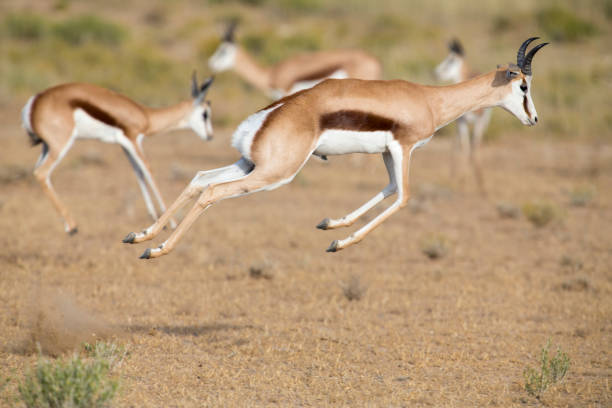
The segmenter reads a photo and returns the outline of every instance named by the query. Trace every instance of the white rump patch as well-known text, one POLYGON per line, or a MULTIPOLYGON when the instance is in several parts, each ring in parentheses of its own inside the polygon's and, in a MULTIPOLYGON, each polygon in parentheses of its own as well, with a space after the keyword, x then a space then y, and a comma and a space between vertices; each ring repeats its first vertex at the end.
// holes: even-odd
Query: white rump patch
POLYGON ((392 132, 386 131, 372 131, 366 132, 336 129, 330 129, 324 131, 319 138, 318 144, 314 152, 317 155, 336 155, 352 153, 381 153, 386 151, 390 142, 394 140, 392 132))
POLYGON ((342 70, 336 70, 332 74, 328 76, 323 78, 305 81, 301 81, 294 83, 287 94, 288 95, 307 89, 311 88, 323 81, 327 79, 347 79, 348 75, 346 71, 342 70))
POLYGON ((37 96, 37 95, 30 97, 26 104, 22 110, 22 122, 23 126, 27 132, 32 134, 34 133, 33 128, 31 122, 31 112, 33 103, 37 96))
POLYGON ((240 124, 232 136, 232 146, 238 150, 242 155, 250 161, 252 161, 251 152, 251 146, 254 138, 270 113, 283 105, 282 103, 265 110, 263 110, 251 115, 240 124))

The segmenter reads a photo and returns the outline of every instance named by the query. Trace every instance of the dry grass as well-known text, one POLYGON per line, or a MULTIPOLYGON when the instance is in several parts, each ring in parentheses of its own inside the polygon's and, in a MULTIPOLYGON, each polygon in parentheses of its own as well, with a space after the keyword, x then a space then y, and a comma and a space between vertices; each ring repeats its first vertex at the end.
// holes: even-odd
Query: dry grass
MULTIPOLYGON (((598 1, 574 11, 597 25, 602 32, 579 43, 546 47, 534 64, 534 96, 542 124, 527 130, 507 114, 496 112, 492 120, 497 142, 482 149, 491 202, 482 199, 472 183, 459 190, 448 177, 449 142, 437 138, 414 155, 411 173, 413 191, 421 206, 400 211, 356 246, 332 255, 323 252, 330 242, 355 230, 318 231, 314 227, 321 218, 342 216, 364 202, 386 185, 386 174, 380 158, 342 157, 308 163, 297 181, 276 191, 222 202, 208 210, 171 255, 148 263, 137 259, 143 248, 119 243, 126 232, 143 228, 150 223, 128 162, 117 147, 88 142, 78 143, 52 177, 54 184, 79 221, 79 235, 67 237, 56 214, 35 181, 22 170, 34 165, 39 149, 31 149, 18 123, 19 109, 31 92, 59 82, 77 79, 111 84, 144 102, 160 104, 187 96, 190 69, 205 70, 205 53, 228 17, 242 17, 241 36, 274 35, 279 46, 363 46, 385 59, 386 76, 432 82, 428 70, 446 54, 445 39, 460 33, 476 68, 483 70, 512 59, 518 42, 539 30, 535 16, 540 3, 531 1, 449 2, 413 1, 408 11, 404 1, 330 3, 316 1, 320 9, 282 7, 270 0, 251 5, 241 1, 223 2, 54 2, 8 0, 0 4, 0 14, 27 9, 54 21, 93 12, 128 29, 124 42, 115 50, 105 47, 59 47, 36 53, 38 43, 3 43, 12 56, 0 55, 1 186, 0 196, 0 320, 0 378, 21 379, 37 356, 14 350, 23 338, 60 339, 56 353, 70 348, 92 333, 120 330, 130 344, 131 358, 121 366, 124 390, 118 397, 117 406, 527 406, 535 404, 524 391, 523 370, 533 362, 533 353, 549 337, 571 356, 572 368, 566 380, 545 395, 547 406, 610 406, 612 285, 609 268, 612 263, 612 152, 609 127, 610 61, 606 59, 608 26, 598 1), (495 203, 525 203, 537 196, 564 210, 564 221, 536 230, 527 221, 499 217, 495 203), (454 245, 447 255, 433 262, 422 255, 420 238, 441 233, 454 245), (580 185, 594 186, 597 201, 583 207, 570 206, 567 192, 580 185), (49 290, 34 299, 45 314, 46 330, 32 331, 32 294, 40 287, 49 290), (343 291, 352 275, 368 284, 359 301, 350 301, 343 291), (494 15, 510 15, 506 21, 493 32, 494 15), (130 58, 126 66, 111 65, 117 55, 130 58), (139 65, 151 68, 139 76, 139 65)), ((161 135, 144 143, 165 200, 173 200, 197 170, 224 166, 238 159, 227 143, 236 122, 268 101, 230 73, 219 75, 211 93, 217 137, 206 145, 190 134, 161 135)), ((260 61, 280 55, 259 54, 260 61)))

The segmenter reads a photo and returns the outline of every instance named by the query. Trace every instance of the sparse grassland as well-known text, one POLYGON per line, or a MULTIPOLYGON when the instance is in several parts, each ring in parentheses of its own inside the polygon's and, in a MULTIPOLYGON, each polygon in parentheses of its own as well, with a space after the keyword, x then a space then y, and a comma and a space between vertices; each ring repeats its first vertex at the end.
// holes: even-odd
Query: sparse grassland
MULTIPOLYGON (((571 368, 561 384, 540 392, 548 406, 610 406, 612 285, 610 278, 612 230, 611 71, 609 49, 611 1, 508 1, 352 0, 341 1, 208 0, 148 1, 0 0, 0 143, 0 405, 19 406, 18 385, 39 360, 32 348, 17 347, 22 339, 58 356, 69 352, 96 333, 96 338, 112 338, 116 327, 130 337, 130 360, 112 346, 88 346, 78 355, 83 366, 101 356, 112 381, 122 380, 112 406, 486 406, 509 407, 540 404, 526 394, 526 384, 537 392, 546 381, 538 357, 543 338, 553 336, 571 359, 571 368), (385 76, 432 84, 431 68, 447 54, 446 41, 455 35, 463 41, 471 65, 482 72, 515 59, 516 47, 528 36, 552 37, 538 16, 556 6, 597 30, 572 40, 555 40, 534 59, 533 95, 541 122, 527 129, 507 113, 495 109, 481 158, 487 173, 489 200, 483 199, 469 183, 463 188, 452 184, 448 169, 451 128, 413 155, 411 167, 411 207, 401 210, 359 244, 333 255, 323 252, 331 240, 346 236, 391 203, 387 200, 350 228, 322 232, 313 227, 321 218, 348 213, 384 188, 387 174, 380 158, 354 155, 309 162, 293 183, 278 190, 220 203, 198 220, 172 255, 149 263, 137 260, 140 249, 119 243, 126 232, 151 224, 128 162, 117 155, 117 146, 85 141, 76 144, 52 178, 83 226, 76 237, 63 236, 61 223, 30 172, 40 150, 31 149, 19 121, 19 110, 32 93, 65 81, 89 81, 116 89, 144 103, 161 106, 189 96, 189 75, 196 68, 200 77, 208 73, 206 59, 216 46, 226 20, 239 18, 238 39, 264 64, 305 50, 361 47, 383 59, 385 76), (532 211, 545 228, 534 228, 520 210, 536 197, 548 206, 532 211), (41 294, 39 286, 61 290, 71 302, 41 294), (83 26, 83 16, 93 17, 95 29, 83 26), (525 377, 525 366, 539 365, 525 377), (563 223, 552 215, 561 210, 563 223)), ((146 141, 145 149, 164 196, 171 201, 198 171, 224 166, 238 159, 228 142, 238 121, 270 101, 230 72, 219 74, 211 91, 216 138, 206 144, 184 131, 146 141)))

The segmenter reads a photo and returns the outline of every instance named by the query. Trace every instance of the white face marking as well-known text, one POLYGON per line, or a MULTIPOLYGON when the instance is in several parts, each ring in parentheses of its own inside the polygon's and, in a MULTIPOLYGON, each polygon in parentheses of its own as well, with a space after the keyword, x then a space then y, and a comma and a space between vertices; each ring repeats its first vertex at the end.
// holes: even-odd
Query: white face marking
POLYGON ((209 66, 213 72, 219 72, 227 70, 233 68, 235 62, 237 51, 237 47, 234 43, 226 42, 222 42, 217 49, 213 55, 208 59, 209 66))
POLYGON ((525 125, 532 126, 536 124, 537 113, 531 97, 531 76, 526 76, 525 80, 527 87, 527 92, 525 92, 520 88, 523 83, 522 79, 513 80, 511 83, 511 90, 499 104, 499 106, 511 113, 521 121, 525 125), (525 111, 525 105, 526 105, 528 112, 525 111))
POLYGON ((330 129, 324 131, 320 136, 315 152, 318 155, 336 155, 352 153, 381 153, 387 150, 388 145, 393 139, 393 134, 388 131, 375 131, 365 132, 337 129, 330 129))
POLYGON ((323 81, 327 79, 344 79, 348 78, 348 74, 343 70, 337 70, 330 75, 326 77, 318 79, 306 81, 300 81, 293 84, 290 90, 287 94, 288 95, 307 89, 311 88, 323 81))
POLYGON ((211 109, 209 105, 201 105, 201 101, 195 100, 193 109, 187 119, 187 127, 191 128, 202 140, 206 141, 212 138, 213 132, 211 114, 211 109))
POLYGON ((251 146, 254 138, 269 114, 283 105, 282 102, 268 109, 257 112, 251 115, 240 124, 232 136, 232 146, 238 150, 244 157, 251 161, 252 161, 251 154, 251 146))
POLYGON ((463 79, 461 76, 461 68, 463 64, 463 58, 455 53, 451 52, 444 61, 441 62, 435 69, 434 73, 436 78, 441 81, 448 81, 457 83, 462 81, 463 79))

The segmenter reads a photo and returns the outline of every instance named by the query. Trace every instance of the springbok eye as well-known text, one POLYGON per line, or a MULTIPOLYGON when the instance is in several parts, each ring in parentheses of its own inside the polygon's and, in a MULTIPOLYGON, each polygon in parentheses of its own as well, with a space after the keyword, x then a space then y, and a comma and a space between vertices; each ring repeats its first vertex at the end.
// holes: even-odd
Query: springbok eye
POLYGON ((524 83, 520 85, 520 89, 524 92, 527 92, 528 87, 526 83, 525 85, 524 83))
POLYGON ((206 120, 207 120, 209 115, 208 112, 209 111, 204 111, 203 114, 203 119, 206 120))

